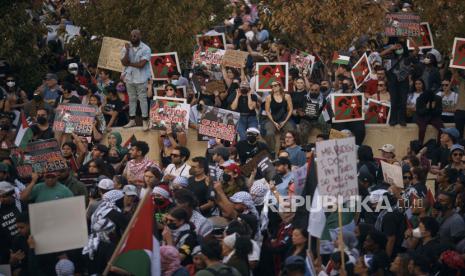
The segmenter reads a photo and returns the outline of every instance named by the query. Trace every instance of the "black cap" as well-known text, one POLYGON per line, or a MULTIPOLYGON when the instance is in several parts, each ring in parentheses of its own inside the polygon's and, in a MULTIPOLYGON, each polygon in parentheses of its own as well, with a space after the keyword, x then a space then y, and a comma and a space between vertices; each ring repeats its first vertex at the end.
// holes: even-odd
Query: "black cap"
POLYGON ((372 174, 365 170, 360 170, 358 177, 359 180, 365 182, 372 183, 374 182, 374 178, 372 174))
POLYGON ((279 158, 273 161, 273 165, 277 166, 278 165, 288 165, 290 168, 291 164, 291 163, 289 159, 285 157, 279 157, 279 158))
POLYGON ((313 143, 308 143, 310 144, 303 145, 301 150, 305 152, 311 152, 314 147, 315 149, 315 144, 313 143))

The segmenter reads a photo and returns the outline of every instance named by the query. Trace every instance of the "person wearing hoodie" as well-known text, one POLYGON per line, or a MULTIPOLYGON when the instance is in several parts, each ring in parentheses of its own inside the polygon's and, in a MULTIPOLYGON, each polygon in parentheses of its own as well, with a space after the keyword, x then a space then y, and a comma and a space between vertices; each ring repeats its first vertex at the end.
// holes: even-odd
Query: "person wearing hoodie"
POLYGON ((436 95, 429 90, 427 90, 418 97, 416 104, 416 122, 418 126, 419 130, 419 141, 423 145, 425 137, 427 125, 430 124, 434 126, 438 131, 437 140, 439 143, 440 139, 441 130, 444 126, 441 118, 442 110, 442 98, 436 95))

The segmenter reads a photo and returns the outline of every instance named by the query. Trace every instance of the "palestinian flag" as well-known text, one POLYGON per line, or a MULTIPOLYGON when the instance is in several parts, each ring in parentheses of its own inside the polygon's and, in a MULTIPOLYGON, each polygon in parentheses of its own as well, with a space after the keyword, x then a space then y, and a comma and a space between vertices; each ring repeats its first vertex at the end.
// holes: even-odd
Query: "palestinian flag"
POLYGON ((32 130, 29 128, 32 123, 30 120, 30 118, 26 118, 26 117, 23 111, 20 118, 20 123, 18 129, 15 140, 15 146, 16 146, 21 149, 25 149, 28 142, 32 139, 33 135, 32 130))
POLYGON ((121 146, 128 149, 129 150, 132 146, 133 144, 137 142, 137 140, 135 136, 136 135, 133 135, 121 146))
POLYGON ((110 262, 113 266, 124 270, 128 272, 132 275, 143 276, 151 276, 160 275, 160 246, 157 239, 153 236, 154 228, 154 218, 153 214, 154 210, 154 204, 150 193, 146 193, 143 199, 140 203, 119 244, 110 262))
POLYGON ((337 51, 333 53, 332 63, 339 64, 348 65, 351 57, 347 56, 340 55, 337 51))

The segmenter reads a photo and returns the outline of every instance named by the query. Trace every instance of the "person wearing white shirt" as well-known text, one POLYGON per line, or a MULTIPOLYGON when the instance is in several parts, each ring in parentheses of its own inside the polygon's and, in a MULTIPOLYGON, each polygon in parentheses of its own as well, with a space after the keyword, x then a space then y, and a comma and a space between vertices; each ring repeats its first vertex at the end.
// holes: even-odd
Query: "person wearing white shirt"
POLYGON ((454 116, 458 99, 458 94, 455 92, 451 90, 451 88, 450 81, 445 79, 444 81, 443 79, 442 84, 441 83, 442 89, 436 95, 441 96, 442 100, 443 111, 441 115, 443 123, 453 123, 454 121, 454 116))
POLYGON ((190 156, 190 150, 185 147, 181 146, 177 146, 172 150, 171 155, 171 161, 172 163, 168 165, 164 171, 164 181, 172 181, 175 177, 180 176, 188 178, 190 175, 189 171, 191 167, 186 163, 190 156))

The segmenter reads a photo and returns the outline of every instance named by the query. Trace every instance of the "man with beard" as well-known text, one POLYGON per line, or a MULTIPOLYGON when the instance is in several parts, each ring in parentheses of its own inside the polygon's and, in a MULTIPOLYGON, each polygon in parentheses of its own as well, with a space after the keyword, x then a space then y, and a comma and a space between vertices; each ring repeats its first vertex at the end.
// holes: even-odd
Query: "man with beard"
POLYGON ((246 163, 250 158, 252 158, 259 153, 264 150, 269 151, 268 145, 258 140, 260 132, 257 128, 247 128, 246 135, 246 140, 242 140, 237 143, 236 146, 240 161, 242 165, 246 163))
POLYGON ((129 97, 129 110, 130 122, 123 127, 128 128, 136 126, 135 118, 136 114, 137 101, 139 101, 142 114, 144 131, 149 130, 148 112, 147 91, 148 80, 151 78, 150 66, 151 50, 145 43, 141 42, 141 34, 139 30, 133 30, 131 33, 131 43, 125 45, 124 54, 121 62, 124 67, 123 75, 129 97))
POLYGON ((291 161, 287 158, 281 157, 276 160, 273 163, 275 167, 277 175, 275 176, 276 190, 281 196, 285 196, 290 195, 294 193, 294 177, 291 171, 291 161))
POLYGON ((325 99, 320 92, 320 86, 317 84, 313 84, 310 89, 310 90, 305 96, 302 102, 302 110, 297 111, 297 114, 300 118, 300 122, 298 126, 298 131, 300 134, 300 139, 301 143, 306 144, 313 128, 318 128, 324 133, 328 133, 327 126, 325 122, 320 122, 319 118, 326 103, 325 99))

